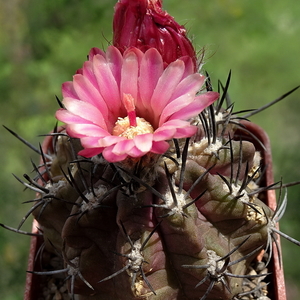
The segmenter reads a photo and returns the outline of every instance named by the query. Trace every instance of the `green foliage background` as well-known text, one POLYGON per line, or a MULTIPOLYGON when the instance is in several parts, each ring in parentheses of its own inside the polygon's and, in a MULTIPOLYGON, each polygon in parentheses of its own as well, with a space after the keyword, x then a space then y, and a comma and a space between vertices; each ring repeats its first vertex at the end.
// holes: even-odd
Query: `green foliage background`
MULTIPOLYGON (((43 139, 37 136, 51 130, 55 123, 54 113, 58 106, 54 95, 60 96, 61 83, 71 79, 75 71, 80 68, 90 48, 95 46, 105 48, 111 39, 112 33, 111 24, 115 0, 0 0, 0 113, 1 123, 12 129, 36 146, 43 139)), ((275 1, 271 0, 164 0, 164 7, 180 23, 186 25, 197 49, 206 48, 206 63, 204 67, 210 74, 214 83, 220 78, 224 83, 230 68, 232 71, 232 81, 229 92, 237 110, 260 107, 300 84, 300 20, 300 2, 296 0, 275 1)), ((257 116, 250 119, 263 127, 269 134, 273 148, 275 179, 279 181, 282 175, 285 183, 300 179, 300 136, 298 132, 300 125, 300 91, 297 91, 287 99, 257 116)), ((0 205, 0 222, 16 228, 31 204, 20 204, 35 197, 31 192, 23 193, 23 187, 12 177, 11 172, 20 177, 31 170, 30 158, 37 162, 38 156, 28 149, 8 133, 4 128, 0 129, 0 205)), ((2 300, 13 300, 22 299, 29 242, 29 237, 14 234, 0 228, 0 292, 2 300)), ((283 250, 285 273, 288 286, 289 300, 299 299, 300 265, 298 258, 300 251, 296 246, 283 241, 283 250)), ((299 214, 300 186, 288 189, 289 204, 285 215, 281 223, 281 230, 300 240, 300 221, 299 214)), ((31 230, 31 218, 25 223, 23 230, 31 230)))

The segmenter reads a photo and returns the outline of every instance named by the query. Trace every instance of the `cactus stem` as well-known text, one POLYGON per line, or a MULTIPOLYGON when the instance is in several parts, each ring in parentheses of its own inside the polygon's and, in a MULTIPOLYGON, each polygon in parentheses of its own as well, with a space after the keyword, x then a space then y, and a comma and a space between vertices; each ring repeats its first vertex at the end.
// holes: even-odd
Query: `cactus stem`
POLYGON ((221 174, 217 172, 217 174, 224 182, 228 188, 231 195, 233 193, 233 189, 232 185, 228 180, 226 177, 221 174))
MULTIPOLYGON (((193 190, 204 177, 214 168, 216 164, 214 164, 206 170, 205 171, 202 175, 198 177, 186 193, 185 196, 187 198, 193 190)), ((198 196, 197 198, 199 199, 198 196)))
MULTIPOLYGON (((184 178, 185 171, 187 158, 188 154, 188 150, 189 144, 190 139, 188 137, 185 142, 184 148, 182 152, 181 159, 181 166, 179 182, 179 187, 178 192, 181 193, 183 188, 184 178)), ((165 168, 167 168, 166 163, 165 164, 165 168)))
MULTIPOLYGON (((248 177, 249 169, 249 163, 247 160, 245 170, 245 175, 239 190, 238 190, 237 194, 239 195, 245 190, 249 183, 248 177)), ((237 182, 236 180, 236 184, 237 186, 237 182)))
POLYGON ((176 207, 177 205, 178 207, 178 203, 175 191, 172 183, 171 178, 172 177, 165 162, 164 163, 164 164, 166 176, 168 183, 169 187, 172 197, 173 201, 176 207))
POLYGON ((147 237, 143 243, 141 247, 141 250, 144 250, 145 247, 148 242, 154 233, 160 225, 162 222, 162 220, 158 222, 151 232, 147 237))
MULTIPOLYGON (((203 192, 198 195, 195 199, 190 202, 186 204, 182 207, 184 211, 184 209, 185 209, 196 202, 197 201, 207 192, 207 190, 206 188, 203 192)), ((187 198, 186 196, 185 194, 185 198, 187 198)))
MULTIPOLYGON (((166 198, 154 188, 146 182, 133 174, 129 172, 123 168, 122 167, 118 167, 120 170, 128 175, 134 180, 145 187, 150 191, 156 196, 160 198, 165 202, 166 202, 166 198)), ((157 205, 151 204, 153 205, 146 205, 142 207, 147 207, 151 206, 156 207, 163 207, 165 206, 157 205)))
POLYGON ((207 250, 208 258, 208 264, 202 265, 182 265, 183 268, 200 269, 207 269, 207 275, 194 287, 197 288, 205 282, 210 279, 210 283, 208 288, 205 293, 201 299, 206 299, 206 298, 217 282, 221 282, 227 290, 231 293, 230 288, 225 280, 225 276, 240 278, 248 278, 266 276, 270 274, 270 273, 255 275, 239 275, 228 272, 227 270, 229 267, 242 261, 253 255, 263 247, 263 244, 241 258, 234 261, 230 262, 230 256, 235 252, 243 245, 247 242, 250 237, 250 235, 232 250, 222 257, 220 257, 212 250, 207 250))
POLYGON ((67 273, 68 275, 66 279, 64 280, 67 280, 71 278, 71 292, 72 300, 74 299, 74 294, 75 278, 78 276, 91 290, 95 290, 94 289, 90 283, 84 278, 79 269, 79 262, 80 258, 78 257, 76 257, 71 260, 68 259, 65 249, 66 243, 65 239, 63 240, 62 253, 64 261, 67 265, 67 273))
POLYGON ((239 130, 242 131, 246 132, 249 136, 251 136, 252 139, 259 144, 262 149, 262 150, 267 151, 264 144, 262 142, 257 136, 250 131, 242 124, 238 122, 231 122, 231 124, 237 124, 235 125, 239 126, 239 130))
MULTIPOLYGON (((240 175, 242 164, 243 155, 242 148, 242 140, 240 137, 239 150, 239 157, 238 166, 235 179, 235 185, 237 186, 238 181, 240 177, 240 175)), ((248 176, 248 171, 245 175, 245 178, 249 177, 248 176)), ((248 165, 248 162, 247 163, 248 165)), ((247 184, 248 186, 248 183, 247 184)))
POLYGON ((72 185, 75 189, 78 194, 82 199, 84 201, 87 203, 89 202, 88 198, 82 193, 77 184, 75 179, 74 178, 70 169, 69 167, 68 169, 68 173, 70 181, 71 179, 72 185))
POLYGON ((129 254, 125 254, 114 252, 113 253, 120 256, 128 258, 128 263, 121 269, 111 275, 106 277, 98 282, 99 283, 106 281, 122 273, 127 270, 131 271, 132 276, 131 287, 133 290, 136 281, 136 277, 139 272, 148 287, 155 296, 156 294, 153 288, 147 278, 143 270, 142 265, 149 262, 144 260, 142 252, 144 248, 157 228, 161 222, 157 224, 143 243, 142 245, 138 239, 134 243, 128 234, 122 221, 119 222, 122 228, 123 232, 131 247, 131 251, 129 254))

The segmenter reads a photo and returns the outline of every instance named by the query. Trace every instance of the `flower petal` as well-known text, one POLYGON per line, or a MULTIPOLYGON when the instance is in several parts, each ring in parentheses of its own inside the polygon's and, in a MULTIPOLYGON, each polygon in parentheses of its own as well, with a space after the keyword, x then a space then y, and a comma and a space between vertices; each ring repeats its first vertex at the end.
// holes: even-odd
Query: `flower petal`
POLYGON ((153 134, 147 133, 149 134, 143 134, 135 136, 133 140, 136 147, 141 151, 145 153, 149 152, 151 150, 153 139, 153 134))
POLYGON ((134 143, 132 139, 127 139, 117 142, 112 150, 113 153, 117 155, 129 154, 127 153, 134 147, 134 143))
MULTIPOLYGON (((183 95, 170 103, 165 107, 160 117, 159 126, 163 126, 161 125, 166 122, 169 117, 176 112, 181 112, 181 110, 187 106, 194 98, 194 95, 188 95, 190 94, 186 95, 183 95)), ((197 112, 195 112, 195 115, 197 115, 197 112)), ((182 119, 184 118, 179 118, 182 119)))
POLYGON ((100 93, 99 92, 89 80, 84 76, 80 74, 76 74, 73 78, 73 82, 74 88, 77 94, 82 101, 92 104, 94 107, 98 108, 101 112, 103 116, 107 117, 108 115, 108 110, 107 106, 100 93))
POLYGON ((107 127, 104 116, 102 114, 98 109, 91 104, 80 100, 76 100, 71 98, 64 98, 63 103, 66 109, 73 114, 82 118, 90 121, 90 123, 93 123, 97 125, 106 130, 107 130, 107 127))
POLYGON ((108 132, 105 130, 96 125, 92 124, 68 124, 67 129, 68 133, 71 137, 75 137, 79 138, 87 136, 94 137, 102 138, 106 136, 107 136, 108 132))
POLYGON ((169 101, 169 103, 175 99, 183 95, 188 94, 196 96, 197 91, 198 93, 200 89, 204 83, 206 77, 198 73, 194 73, 194 74, 189 75, 182 80, 181 81, 176 87, 173 94, 172 93, 171 101, 169 101))
POLYGON ((176 132, 176 127, 174 126, 163 126, 165 127, 160 127, 158 131, 157 129, 153 134, 153 140, 156 141, 164 141, 172 139, 174 135, 176 132))
POLYGON ((184 64, 181 60, 177 60, 171 63, 164 71, 162 75, 159 79, 157 85, 151 98, 151 106, 156 116, 159 116, 171 97, 176 87, 179 83, 181 81, 184 70, 184 64))
POLYGON ((126 94, 130 94, 136 101, 137 97, 137 87, 139 67, 138 60, 136 53, 134 51, 130 51, 125 53, 122 69, 121 78, 120 91, 121 89, 121 95, 126 94))
POLYGON ((89 158, 95 156, 99 154, 103 151, 103 148, 86 148, 88 149, 84 149, 78 152, 78 155, 89 158))
POLYGON ((68 81, 62 84, 62 93, 63 97, 70 97, 75 99, 79 99, 78 95, 77 94, 74 89, 73 83, 72 81, 68 81))
POLYGON ((80 139, 81 143, 84 148, 99 148, 99 141, 100 137, 96 137, 86 136, 88 137, 83 137, 80 139))
POLYGON ((174 138, 180 139, 181 138, 191 137, 192 136, 197 132, 198 128, 196 126, 190 125, 189 126, 181 127, 182 128, 177 128, 175 135, 174 133, 174 138))
POLYGON ((90 120, 84 119, 79 116, 75 115, 67 110, 65 109, 60 109, 58 110, 57 110, 55 115, 57 119, 61 121, 62 122, 69 124, 91 124, 92 122, 90 120))
POLYGON ((114 147, 113 145, 109 147, 103 149, 102 154, 105 159, 110 162, 116 162, 124 160, 128 155, 128 154, 117 155, 112 152, 112 148, 114 147))
POLYGON ((118 143, 118 142, 126 140, 126 138, 118 136, 108 135, 104 136, 100 141, 99 139, 99 146, 102 147, 107 147, 118 143))
POLYGON ((118 49, 112 46, 109 46, 106 53, 106 58, 108 62, 113 76, 116 82, 118 87, 120 86, 121 78, 121 72, 123 61, 123 57, 118 49))
POLYGON ((119 86, 118 85, 110 67, 110 63, 103 57, 99 55, 95 55, 93 59, 93 63, 94 71, 101 95, 105 104, 107 110, 109 109, 112 114, 112 117, 109 113, 108 117, 110 122, 116 121, 117 117, 121 115, 121 106, 119 86))
POLYGON ((166 152, 170 146, 168 142, 164 141, 155 142, 155 140, 152 144, 151 152, 158 154, 162 154, 166 152))
POLYGON ((205 93, 200 95, 196 97, 194 102, 191 103, 184 108, 170 116, 169 120, 178 119, 189 119, 195 116, 205 109, 207 107, 210 105, 219 98, 219 93, 215 92, 207 92, 205 93))
MULTIPOLYGON (((155 88, 159 79, 162 74, 164 69, 162 57, 156 49, 152 48, 147 51, 142 59, 140 67, 140 75, 138 81, 139 90, 140 104, 137 103, 137 110, 139 114, 144 108, 149 112, 153 113, 150 103, 150 100, 153 94, 155 88)), ((141 115, 142 118, 146 116, 141 115)))

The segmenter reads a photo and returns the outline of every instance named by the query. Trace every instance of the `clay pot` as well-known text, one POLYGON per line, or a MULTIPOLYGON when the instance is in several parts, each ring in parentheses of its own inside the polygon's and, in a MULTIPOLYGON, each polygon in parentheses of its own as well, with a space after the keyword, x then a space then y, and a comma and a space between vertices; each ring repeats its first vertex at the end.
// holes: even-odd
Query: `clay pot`
MULTIPOLYGON (((238 136, 242 136, 242 140, 248 140, 255 144, 258 150, 261 150, 263 160, 263 164, 266 168, 265 176, 265 180, 262 184, 262 186, 267 186, 274 183, 272 165, 272 158, 269 138, 267 134, 258 126, 250 122, 242 122, 243 124, 251 134, 250 134, 243 130, 238 130, 236 134, 238 136), (263 144, 265 149, 263 149, 260 143, 253 139, 253 135, 263 144)), ((268 267, 269 272, 273 272, 269 279, 270 283, 268 286, 268 297, 274 300, 287 300, 284 278, 283 267, 280 263, 279 254, 276 247, 273 247, 273 256, 268 267)), ((41 293, 44 283, 41 275, 36 275, 31 273, 27 273, 24 300, 36 300, 41 293)), ((28 263, 28 270, 33 271, 31 270, 39 271, 39 264, 36 259, 39 250, 43 242, 42 236, 32 236, 28 263)), ((275 211, 276 205, 276 195, 274 190, 269 190, 265 192, 265 198, 264 202, 275 211)), ((47 136, 44 141, 42 146, 44 153, 53 153, 52 138, 51 136, 47 136)), ((32 231, 34 233, 38 233, 38 223, 34 219, 32 231)), ((278 236, 278 243, 280 247, 280 239, 278 236)), ((63 128, 58 129, 62 130, 63 128)))

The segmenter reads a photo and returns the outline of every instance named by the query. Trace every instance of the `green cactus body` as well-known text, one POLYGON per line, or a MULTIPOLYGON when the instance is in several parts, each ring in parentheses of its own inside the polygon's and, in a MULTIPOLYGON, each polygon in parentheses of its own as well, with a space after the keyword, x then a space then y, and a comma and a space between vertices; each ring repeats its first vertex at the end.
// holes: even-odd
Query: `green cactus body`
MULTIPOLYGON (((32 178, 25 174, 26 181, 18 180, 37 193, 32 206, 15 231, 19 232, 23 223, 32 214, 38 223, 38 238, 43 244, 37 254, 35 268, 29 271, 31 276, 50 276, 60 289, 68 285, 64 300, 219 300, 236 300, 265 299, 267 283, 261 281, 269 275, 269 271, 253 275, 249 273, 259 254, 265 253, 264 263, 267 267, 273 256, 273 240, 278 249, 276 234, 282 235, 296 244, 300 243, 280 232, 276 226, 286 207, 286 196, 278 208, 272 210, 265 202, 267 189, 283 187, 279 184, 270 185, 266 178, 266 163, 263 159, 264 144, 248 127, 248 117, 289 95, 293 90, 258 110, 235 113, 227 94, 231 73, 225 85, 219 84, 222 95, 212 90, 210 79, 199 73, 203 64, 204 50, 198 61, 192 43, 187 39, 185 29, 163 10, 161 0, 143 1, 119 0, 115 7, 113 43, 105 50, 92 48, 82 68, 73 76, 73 81, 65 82, 62 87, 63 98, 55 117, 66 125, 48 135, 44 149, 32 148, 41 155, 40 166, 33 164, 36 175, 32 178), (255 288, 245 289, 252 278, 259 278, 255 288), (55 265, 49 263, 50 258, 55 258, 55 265)), ((11 131, 23 142, 28 143, 11 131)))
POLYGON ((258 152, 254 144, 237 136, 217 137, 215 144, 208 144, 201 125, 196 138, 177 140, 164 156, 145 157, 140 160, 128 159, 122 163, 109 164, 101 158, 83 159, 75 155, 78 145, 77 141, 66 136, 64 132, 60 132, 51 154, 52 159, 40 168, 40 175, 44 171, 43 179, 46 192, 38 194, 32 213, 39 223, 43 234, 46 250, 53 253, 59 252, 64 262, 65 276, 70 278, 69 283, 70 294, 79 299, 162 299, 167 300, 180 299, 239 299, 239 295, 243 293, 243 281, 249 266, 261 249, 266 248, 269 240, 269 224, 274 212, 261 201, 255 180, 260 177, 260 164, 258 152), (197 140, 202 131, 202 140, 197 140))

